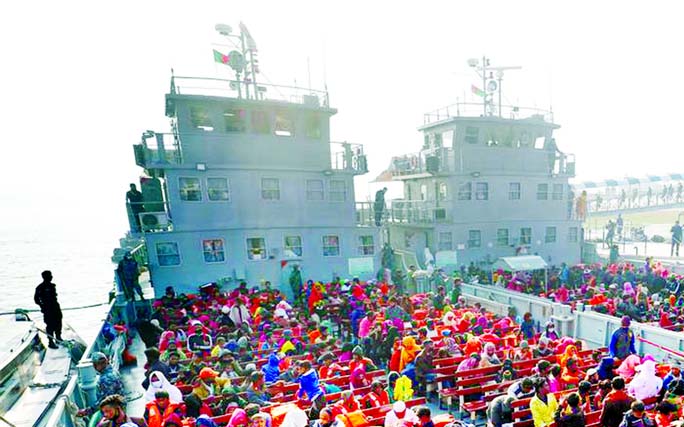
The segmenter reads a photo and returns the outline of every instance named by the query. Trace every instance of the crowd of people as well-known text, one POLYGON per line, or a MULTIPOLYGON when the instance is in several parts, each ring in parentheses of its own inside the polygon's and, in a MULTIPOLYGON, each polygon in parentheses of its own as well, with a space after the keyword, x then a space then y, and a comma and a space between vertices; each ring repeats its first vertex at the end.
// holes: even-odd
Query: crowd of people
MULTIPOLYGON (((558 334, 551 322, 538 331, 529 312, 518 323, 512 312, 508 317, 495 316, 477 304, 467 305, 458 278, 430 293, 405 295, 394 286, 379 282, 343 281, 302 283, 297 301, 289 301, 267 282, 250 289, 245 282, 225 292, 215 285, 203 286, 196 294, 178 295, 169 287, 163 297, 155 301, 136 326, 146 347, 145 414, 127 414, 122 381, 101 352, 91 356, 98 373, 97 405, 79 411, 80 416, 101 416, 100 427, 118 427, 130 423, 155 427, 178 427, 191 423, 211 427, 220 422, 232 427, 276 427, 282 424, 322 427, 355 427, 373 422, 389 427, 438 427, 454 421, 453 417, 433 414, 422 397, 435 397, 435 386, 452 387, 454 381, 434 374, 440 360, 450 360, 460 374, 490 366, 498 372, 496 381, 508 387, 488 404, 487 421, 495 427, 514 422, 516 400, 528 405, 535 427, 585 425, 587 416, 600 410, 600 425, 611 427, 649 425, 665 426, 681 415, 684 384, 678 367, 663 368, 650 356, 637 356, 629 322, 645 315, 638 310, 624 314, 623 327, 615 332, 607 355, 592 351, 590 357, 582 356, 583 343, 558 334), (514 366, 519 360, 534 363, 533 371, 521 377, 514 366), (656 416, 649 412, 657 402, 656 416), (381 412, 372 412, 372 408, 386 408, 381 412)), ((564 268, 559 272, 559 284, 549 296, 567 302, 587 300, 588 291, 601 289, 596 278, 611 284, 603 289, 608 296, 614 282, 650 283, 653 277, 663 278, 667 288, 670 278, 653 269, 645 276, 631 266, 564 268), (572 281, 581 276, 581 286, 572 281)), ((495 273, 494 282, 522 292, 534 288, 535 277, 495 273)), ((634 306, 645 292, 637 285, 634 296, 634 306)), ((625 308, 616 304, 614 314, 624 313, 625 308)), ((652 304, 654 294, 646 294, 646 300, 652 304)))

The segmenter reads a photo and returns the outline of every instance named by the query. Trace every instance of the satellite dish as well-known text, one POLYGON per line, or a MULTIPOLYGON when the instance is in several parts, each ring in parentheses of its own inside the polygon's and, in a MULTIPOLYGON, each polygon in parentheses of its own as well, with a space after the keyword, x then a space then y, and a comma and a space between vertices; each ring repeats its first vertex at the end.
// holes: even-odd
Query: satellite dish
POLYGON ((487 85, 487 90, 490 92, 494 92, 498 89, 498 85, 496 81, 494 80, 490 80, 487 85))
POLYGON ((226 36, 231 34, 232 33, 232 29, 233 28, 228 25, 224 24, 216 24, 214 29, 222 35, 226 36))

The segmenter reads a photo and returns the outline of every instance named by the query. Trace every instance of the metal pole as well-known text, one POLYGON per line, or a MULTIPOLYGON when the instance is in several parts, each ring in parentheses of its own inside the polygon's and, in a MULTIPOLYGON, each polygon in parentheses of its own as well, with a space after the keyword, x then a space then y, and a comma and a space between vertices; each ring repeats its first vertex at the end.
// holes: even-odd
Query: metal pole
MULTIPOLYGON (((498 92, 499 114, 500 119, 502 116, 502 86, 501 88, 502 77, 499 77, 498 82, 498 92)), ((497 72, 500 73, 502 73, 502 71, 497 72)))
MULTIPOLYGON (((243 33, 241 29, 240 33, 241 51, 243 57, 245 61, 247 59, 245 45, 245 38, 243 33)), ((249 99, 250 97, 249 92, 249 84, 246 80, 245 82, 245 86, 246 98, 249 99)), ((245 77, 246 77, 248 73, 246 71, 245 73, 245 77)))
POLYGON ((484 55, 483 57, 482 76, 483 81, 483 85, 482 90, 484 91, 483 102, 483 112, 484 116, 487 116, 487 103, 486 82, 486 75, 487 59, 484 55))

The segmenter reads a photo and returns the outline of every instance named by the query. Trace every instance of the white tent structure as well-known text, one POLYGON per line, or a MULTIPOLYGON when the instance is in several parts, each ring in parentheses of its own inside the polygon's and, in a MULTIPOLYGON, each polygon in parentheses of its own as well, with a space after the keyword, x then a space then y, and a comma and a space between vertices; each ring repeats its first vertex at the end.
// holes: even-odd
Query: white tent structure
POLYGON ((534 255, 527 255, 523 256, 501 257, 494 262, 491 267, 492 271, 500 269, 502 270, 514 272, 521 271, 527 271, 544 270, 545 274, 545 288, 548 293, 548 265, 544 259, 540 256, 534 255))

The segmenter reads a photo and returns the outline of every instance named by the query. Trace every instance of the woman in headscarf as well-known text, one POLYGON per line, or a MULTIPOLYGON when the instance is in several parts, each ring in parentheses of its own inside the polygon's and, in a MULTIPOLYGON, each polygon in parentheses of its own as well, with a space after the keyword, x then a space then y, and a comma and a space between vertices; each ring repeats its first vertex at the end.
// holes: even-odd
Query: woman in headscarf
POLYGON ((410 336, 403 337, 401 348, 401 354, 399 364, 399 372, 401 372, 409 363, 413 362, 421 348, 415 341, 414 337, 410 336))
POLYGON ((642 400, 652 397, 657 396, 661 390, 663 381, 656 373, 656 363, 652 360, 647 360, 640 365, 636 367, 637 373, 629 384, 627 388, 628 393, 638 400, 644 401, 642 400))
POLYGON ((631 378, 635 375, 635 369, 641 362, 640 357, 634 354, 631 354, 625 359, 615 371, 615 373, 621 376, 627 380, 631 378))
POLYGON ((228 422, 227 427, 247 427, 249 423, 249 419, 245 410, 241 408, 234 409, 234 411, 229 421, 228 422))
POLYGON ((493 343, 489 342, 485 344, 484 349, 481 355, 481 359, 479 367, 487 367, 495 365, 500 365, 501 361, 496 354, 496 347, 493 343))
POLYGON ((555 325, 553 321, 548 321, 546 324, 544 333, 542 335, 550 340, 554 341, 559 339, 559 335, 556 333, 555 329, 555 325))
POLYGON ((183 401, 183 397, 181 391, 175 386, 168 381, 164 374, 159 371, 153 371, 149 376, 149 385, 145 393, 145 398, 147 402, 155 401, 155 392, 163 390, 168 393, 170 402, 175 403, 179 403, 183 401))
POLYGON ((261 368, 264 373, 264 378, 266 383, 271 383, 277 381, 280 374, 279 364, 280 360, 277 355, 278 354, 273 353, 269 357, 267 364, 266 364, 261 368))
POLYGON ((578 354, 577 349, 574 345, 568 345, 565 349, 565 350, 562 354, 558 356, 558 362, 561 367, 561 368, 565 368, 567 361, 571 358, 578 358, 578 354))
POLYGON ((458 366, 457 371, 464 371, 469 370, 476 369, 480 363, 481 357, 479 353, 471 353, 469 357, 460 362, 458 366))

